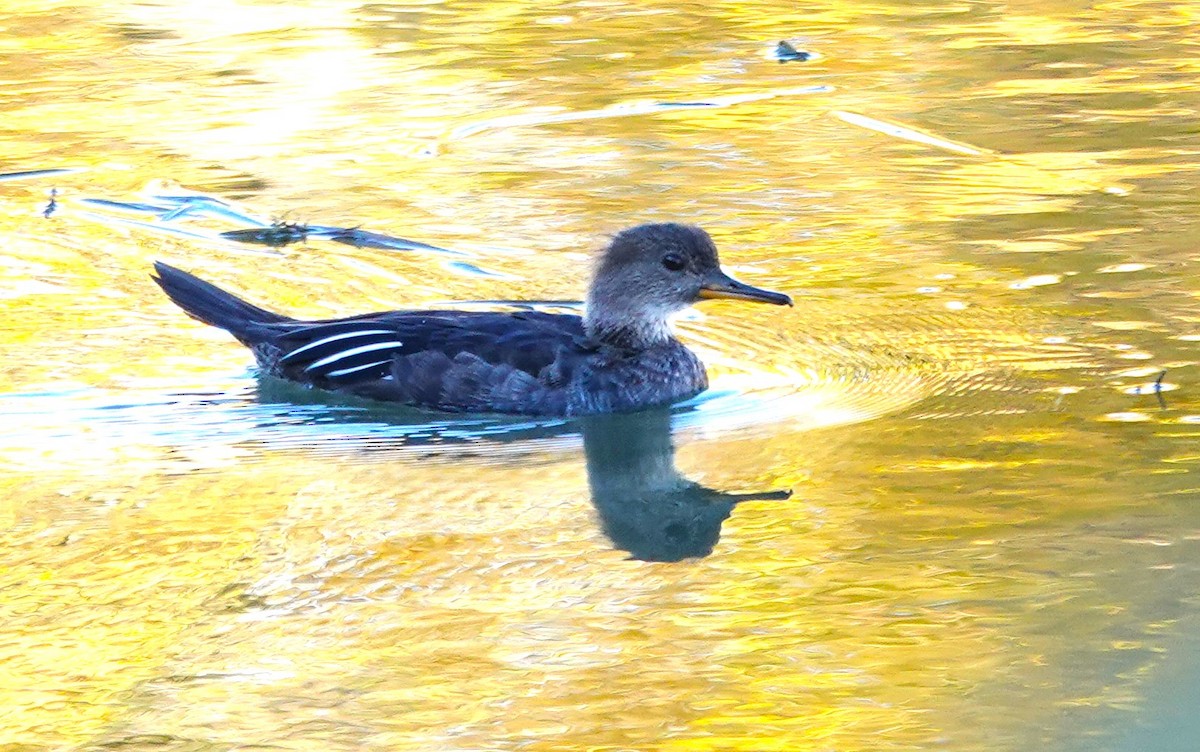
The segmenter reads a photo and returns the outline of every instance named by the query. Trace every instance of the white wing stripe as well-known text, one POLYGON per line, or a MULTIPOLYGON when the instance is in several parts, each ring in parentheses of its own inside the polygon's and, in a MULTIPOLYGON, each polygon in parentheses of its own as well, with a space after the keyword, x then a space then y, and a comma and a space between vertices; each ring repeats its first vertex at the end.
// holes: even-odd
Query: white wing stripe
POLYGON ((370 330, 361 330, 342 333, 320 339, 298 348, 292 351, 285 356, 287 358, 292 358, 307 351, 335 341, 371 335, 390 334, 395 334, 395 332, 387 330, 382 330, 372 329, 370 330))
POLYGON ((334 378, 343 376, 389 363, 391 361, 382 360, 363 365, 349 368, 332 371, 326 374, 327 377, 334 378))
POLYGON ((394 350, 400 348, 403 344, 398 340, 364 345, 335 353, 312 363, 304 370, 308 372, 333 364, 341 360, 358 355, 381 350, 394 350))

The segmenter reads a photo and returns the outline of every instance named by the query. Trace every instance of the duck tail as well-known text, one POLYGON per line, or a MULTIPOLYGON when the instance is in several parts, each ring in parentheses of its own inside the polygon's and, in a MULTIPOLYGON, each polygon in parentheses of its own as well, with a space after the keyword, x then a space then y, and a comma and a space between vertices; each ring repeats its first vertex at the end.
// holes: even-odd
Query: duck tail
POLYGON ((243 339, 253 325, 287 322, 293 319, 255 306, 191 274, 161 262, 155 262, 154 266, 156 274, 151 277, 160 286, 170 299, 192 317, 204 323, 226 330, 239 339, 243 339))

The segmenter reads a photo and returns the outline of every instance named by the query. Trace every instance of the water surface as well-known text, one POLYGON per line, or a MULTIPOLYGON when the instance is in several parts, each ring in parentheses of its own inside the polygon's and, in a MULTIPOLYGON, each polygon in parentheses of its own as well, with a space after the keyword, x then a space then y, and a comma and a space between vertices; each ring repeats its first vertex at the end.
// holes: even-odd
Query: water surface
POLYGON ((0 314, 0 485, 0 740, 6 749, 687 750, 1189 750, 1194 748, 1200 529, 1197 239, 1197 9, 1189 2, 794 3, 353 3, 0 4, 0 314), (310 318, 459 301, 542 301, 561 310, 581 298, 590 256, 619 228, 656 219, 697 222, 713 233, 727 267, 744 281, 793 293, 798 305, 786 311, 715 302, 684 315, 678 328, 711 367, 713 390, 667 412, 594 422, 441 415, 334 399, 256 378, 244 348, 181 315, 147 277, 155 258, 189 269, 267 306, 310 318), (781 38, 817 57, 781 63, 773 54, 781 38))

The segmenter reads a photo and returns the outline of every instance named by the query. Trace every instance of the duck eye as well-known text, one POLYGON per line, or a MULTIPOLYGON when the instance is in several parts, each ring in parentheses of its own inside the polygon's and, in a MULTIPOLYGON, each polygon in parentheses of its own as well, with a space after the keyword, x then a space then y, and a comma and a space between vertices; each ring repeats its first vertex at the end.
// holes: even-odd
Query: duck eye
POLYGON ((662 258, 662 264, 668 271, 681 271, 685 266, 685 261, 679 254, 673 253, 669 253, 662 258))

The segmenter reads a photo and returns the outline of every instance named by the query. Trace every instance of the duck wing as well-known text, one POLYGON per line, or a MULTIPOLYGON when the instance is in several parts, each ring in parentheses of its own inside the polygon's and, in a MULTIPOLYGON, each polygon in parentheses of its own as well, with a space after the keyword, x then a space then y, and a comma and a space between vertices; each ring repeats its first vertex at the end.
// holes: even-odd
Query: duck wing
POLYGON ((447 310, 393 312, 320 322, 281 325, 273 342, 282 350, 277 367, 285 377, 343 387, 392 377, 400 381, 422 378, 422 363, 429 374, 447 370, 455 363, 471 362, 477 372, 480 364, 492 369, 520 372, 534 378, 548 375, 546 370, 562 360, 564 353, 587 349, 581 318, 573 315, 532 312, 503 313, 447 310))

